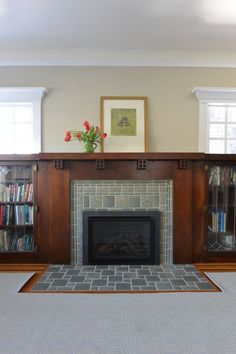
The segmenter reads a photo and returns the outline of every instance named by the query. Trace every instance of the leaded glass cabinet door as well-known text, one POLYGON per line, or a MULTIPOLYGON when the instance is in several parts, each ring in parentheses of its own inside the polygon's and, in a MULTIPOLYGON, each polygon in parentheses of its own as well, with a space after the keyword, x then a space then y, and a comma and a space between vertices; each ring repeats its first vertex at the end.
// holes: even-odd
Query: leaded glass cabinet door
POLYGON ((33 176, 32 165, 15 165, 8 164, 4 165, 0 165, 0 253, 34 252, 36 248, 34 236, 34 209, 33 176))
POLYGON ((229 166, 215 165, 209 167, 208 176, 208 189, 209 193, 208 216, 208 226, 206 247, 208 251, 215 252, 229 252, 236 251, 235 233, 236 225, 236 210, 235 206, 236 196, 236 166, 229 166))

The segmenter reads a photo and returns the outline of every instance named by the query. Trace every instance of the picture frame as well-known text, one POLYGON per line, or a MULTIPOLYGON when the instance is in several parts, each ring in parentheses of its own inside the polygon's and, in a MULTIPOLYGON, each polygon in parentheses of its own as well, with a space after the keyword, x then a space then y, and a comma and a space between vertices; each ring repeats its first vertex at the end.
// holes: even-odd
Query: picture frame
POLYGON ((147 125, 147 97, 117 96, 102 96, 100 99, 100 125, 103 132, 107 133, 107 137, 103 141, 101 145, 101 152, 143 152, 147 151, 146 127, 147 125))

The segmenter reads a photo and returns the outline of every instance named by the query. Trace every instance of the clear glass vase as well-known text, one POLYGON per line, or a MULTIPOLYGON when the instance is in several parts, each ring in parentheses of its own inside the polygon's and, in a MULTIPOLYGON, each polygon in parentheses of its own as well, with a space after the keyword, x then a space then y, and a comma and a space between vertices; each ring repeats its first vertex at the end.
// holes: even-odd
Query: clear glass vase
POLYGON ((97 144, 93 142, 91 142, 87 141, 89 142, 84 142, 84 146, 83 151, 86 153, 91 153, 95 152, 96 148, 97 148, 97 144))

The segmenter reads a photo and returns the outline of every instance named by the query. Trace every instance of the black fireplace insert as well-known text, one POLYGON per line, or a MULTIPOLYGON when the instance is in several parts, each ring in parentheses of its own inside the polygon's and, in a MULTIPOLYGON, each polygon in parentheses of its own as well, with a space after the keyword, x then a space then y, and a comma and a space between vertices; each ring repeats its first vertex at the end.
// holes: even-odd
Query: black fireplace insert
POLYGON ((104 264, 160 264, 160 211, 107 211, 83 211, 83 264, 95 264, 99 265, 104 264))

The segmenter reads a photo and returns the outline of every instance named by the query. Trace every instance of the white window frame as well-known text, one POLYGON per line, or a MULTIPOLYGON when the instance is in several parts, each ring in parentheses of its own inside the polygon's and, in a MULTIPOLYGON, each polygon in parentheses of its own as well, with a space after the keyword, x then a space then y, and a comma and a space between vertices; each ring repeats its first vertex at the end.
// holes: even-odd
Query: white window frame
POLYGON ((199 152, 204 152, 209 153, 209 131, 208 112, 208 108, 209 104, 236 104, 236 88, 209 87, 195 87, 192 92, 195 94, 199 101, 199 152))
POLYGON ((0 87, 0 103, 4 103, 15 104, 19 103, 24 104, 32 104, 33 110, 33 151, 29 153, 37 153, 41 152, 41 112, 42 98, 47 92, 46 88, 42 87, 0 87))

